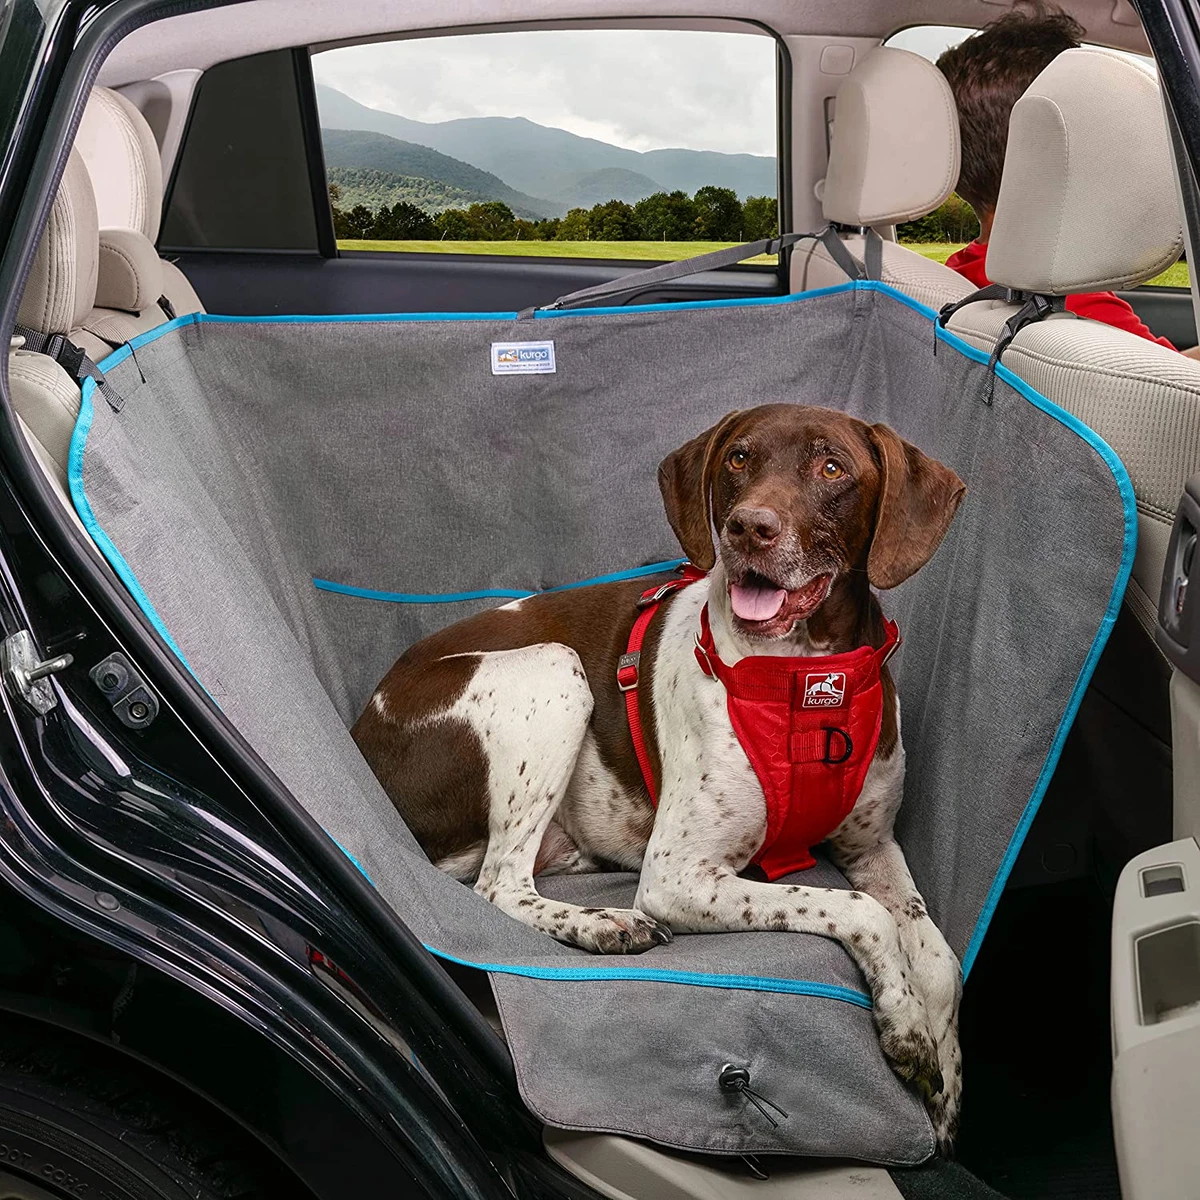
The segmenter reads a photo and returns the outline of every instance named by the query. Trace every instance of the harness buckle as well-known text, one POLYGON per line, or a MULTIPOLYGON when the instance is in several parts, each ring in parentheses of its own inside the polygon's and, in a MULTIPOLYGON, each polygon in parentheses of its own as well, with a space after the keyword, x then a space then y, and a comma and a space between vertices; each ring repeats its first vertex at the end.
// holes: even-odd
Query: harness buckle
POLYGON ((624 693, 637 688, 639 679, 640 651, 622 654, 618 660, 616 676, 619 690, 624 693))
POLYGON ((679 588, 683 581, 679 580, 669 580, 653 590, 649 590, 641 595, 635 606, 640 609, 659 603, 668 595, 679 588))
POLYGON ((707 651, 702 642, 700 633, 695 633, 694 638, 694 652, 699 665, 703 673, 710 678, 716 678, 716 674, 707 651))

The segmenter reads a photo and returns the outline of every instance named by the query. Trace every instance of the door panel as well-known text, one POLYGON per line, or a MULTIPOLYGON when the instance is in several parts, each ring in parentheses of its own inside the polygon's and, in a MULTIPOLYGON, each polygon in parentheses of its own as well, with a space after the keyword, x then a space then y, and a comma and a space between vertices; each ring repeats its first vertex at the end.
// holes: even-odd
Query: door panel
POLYGON ((1143 322, 1157 335, 1167 337, 1177 349, 1186 349, 1198 344, 1190 291, 1182 288, 1144 287, 1135 290, 1117 293, 1129 303, 1143 322))
MULTIPOLYGON (((328 259, 314 254, 266 254, 195 251, 171 255, 193 284, 208 311, 231 315, 518 311, 529 306, 546 304, 572 291, 602 283, 653 264, 483 256, 426 255, 355 252, 328 259)), ((634 303, 775 295, 783 293, 779 274, 770 267, 745 267, 705 273, 614 301, 634 303)))

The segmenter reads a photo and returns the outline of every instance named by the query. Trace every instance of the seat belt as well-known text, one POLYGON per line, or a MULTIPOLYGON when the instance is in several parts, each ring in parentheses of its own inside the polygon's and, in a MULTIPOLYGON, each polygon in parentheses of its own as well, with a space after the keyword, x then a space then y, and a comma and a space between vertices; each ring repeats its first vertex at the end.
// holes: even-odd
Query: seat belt
MULTIPOLYGON (((609 281, 567 294, 546 305, 527 308, 518 314, 518 319, 524 320, 544 311, 554 311, 592 305, 601 300, 639 291, 702 272, 736 264, 760 254, 775 254, 803 240, 814 240, 823 244, 839 267, 854 281, 878 278, 878 264, 874 276, 870 275, 868 268, 851 256, 831 225, 816 233, 788 233, 750 243, 742 243, 698 256, 630 273, 609 281)), ((881 260, 881 245, 875 246, 867 239, 867 259, 881 260)))
POLYGON ((64 334, 49 334, 21 325, 15 325, 11 335, 24 338, 24 349, 34 353, 46 355, 63 367, 75 382, 81 386, 85 379, 91 378, 114 412, 120 412, 124 405, 124 399, 112 386, 98 367, 81 347, 74 344, 64 334))

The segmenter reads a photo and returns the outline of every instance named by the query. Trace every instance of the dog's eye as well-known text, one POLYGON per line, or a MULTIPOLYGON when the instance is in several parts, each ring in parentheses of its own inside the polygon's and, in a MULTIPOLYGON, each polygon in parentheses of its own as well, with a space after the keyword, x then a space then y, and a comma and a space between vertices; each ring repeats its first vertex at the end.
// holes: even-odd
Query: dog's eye
POLYGON ((734 450, 729 455, 727 459, 727 463, 730 468, 735 471, 740 471, 744 469, 748 462, 749 456, 745 451, 739 450, 734 450))
POLYGON ((823 478, 830 481, 838 479, 844 475, 844 471, 841 465, 835 459, 828 459, 822 464, 821 473, 823 478))

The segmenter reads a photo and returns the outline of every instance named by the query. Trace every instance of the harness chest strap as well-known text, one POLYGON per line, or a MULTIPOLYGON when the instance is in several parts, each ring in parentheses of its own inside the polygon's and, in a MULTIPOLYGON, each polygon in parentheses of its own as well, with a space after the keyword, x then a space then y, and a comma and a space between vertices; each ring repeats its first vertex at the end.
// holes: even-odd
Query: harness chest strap
MULTIPOLYGON (((702 609, 695 653, 702 672, 725 686, 731 724, 765 792, 767 823, 763 845, 754 859, 771 880, 814 864, 810 849, 837 828, 858 798, 877 745, 882 723, 882 667, 901 642, 896 625, 885 619, 885 640, 879 648, 864 646, 843 654, 811 657, 753 656, 728 667, 716 652, 706 606, 702 609)), ((626 652, 618 662, 618 685, 623 692, 635 752, 652 802, 658 804, 637 701, 638 670, 645 633, 662 598, 704 576, 689 566, 684 577, 643 593, 626 652)))

